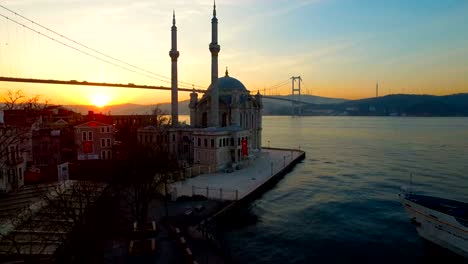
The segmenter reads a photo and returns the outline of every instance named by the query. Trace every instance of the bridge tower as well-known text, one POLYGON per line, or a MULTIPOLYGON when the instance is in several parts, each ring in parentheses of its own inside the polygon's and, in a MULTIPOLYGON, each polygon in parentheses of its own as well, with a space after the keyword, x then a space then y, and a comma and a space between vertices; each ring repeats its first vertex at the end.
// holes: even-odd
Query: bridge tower
POLYGON ((292 103, 292 116, 296 115, 301 116, 302 114, 302 104, 298 102, 302 101, 301 100, 301 84, 302 80, 301 76, 293 77, 295 76, 291 77, 292 83, 292 91, 291 95, 292 103), (297 88, 296 86, 297 83, 297 88))

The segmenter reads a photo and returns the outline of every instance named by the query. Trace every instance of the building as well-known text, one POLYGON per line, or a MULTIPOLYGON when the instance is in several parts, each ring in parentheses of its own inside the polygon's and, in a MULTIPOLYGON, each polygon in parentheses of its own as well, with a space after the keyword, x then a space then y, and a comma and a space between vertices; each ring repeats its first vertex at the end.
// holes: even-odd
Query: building
POLYGON ((24 185, 24 173, 26 170, 26 156, 25 149, 22 147, 25 141, 24 135, 26 135, 28 131, 24 132, 24 128, 10 127, 0 124, 0 192, 8 192, 16 189, 24 185))
POLYGON ((112 147, 114 143, 114 127, 109 123, 104 123, 96 121, 90 121, 74 126, 75 143, 77 155, 77 160, 107 160, 112 159, 112 147))
POLYGON ((250 158, 249 155, 261 152, 262 112, 263 107, 260 93, 252 96, 245 86, 237 79, 230 76, 227 68, 224 77, 218 79, 218 57, 220 50, 220 46, 218 42, 218 20, 216 16, 216 6, 214 4, 212 22, 212 38, 209 47, 212 59, 211 72, 211 83, 207 91, 200 99, 195 91, 190 94, 190 127, 183 127, 178 124, 177 94, 178 84, 177 60, 180 54, 177 48, 177 30, 175 16, 173 14, 172 37, 172 46, 169 54, 171 58, 172 86, 172 129, 169 129, 170 151, 181 163, 204 165, 220 170, 227 167, 238 167, 237 165, 250 158))

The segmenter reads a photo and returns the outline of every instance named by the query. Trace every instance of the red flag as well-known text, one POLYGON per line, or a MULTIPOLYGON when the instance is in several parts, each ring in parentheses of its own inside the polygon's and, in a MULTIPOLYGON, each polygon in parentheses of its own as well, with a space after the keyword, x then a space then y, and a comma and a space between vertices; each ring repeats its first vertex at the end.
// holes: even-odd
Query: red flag
POLYGON ((87 154, 89 153, 93 153, 93 142, 91 141, 84 141, 83 144, 83 153, 87 154))
POLYGON ((242 154, 243 156, 247 156, 248 154, 248 148, 247 139, 243 139, 241 142, 242 146, 242 154))

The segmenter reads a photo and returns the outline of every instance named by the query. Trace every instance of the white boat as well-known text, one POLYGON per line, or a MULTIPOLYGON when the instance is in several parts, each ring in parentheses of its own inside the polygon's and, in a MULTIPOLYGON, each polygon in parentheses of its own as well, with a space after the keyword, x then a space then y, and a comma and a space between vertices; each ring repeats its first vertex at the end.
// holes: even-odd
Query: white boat
POLYGON ((440 246, 448 249, 462 256, 468 258, 468 203, 429 196, 413 194, 400 194, 400 199, 405 209, 411 218, 411 222, 415 225, 420 236, 440 246))

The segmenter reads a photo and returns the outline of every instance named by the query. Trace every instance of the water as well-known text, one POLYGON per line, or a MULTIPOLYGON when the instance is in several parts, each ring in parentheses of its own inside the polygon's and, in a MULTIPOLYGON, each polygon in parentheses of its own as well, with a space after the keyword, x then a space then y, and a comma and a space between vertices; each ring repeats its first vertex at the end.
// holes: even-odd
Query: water
POLYGON ((468 118, 401 118, 379 117, 264 117, 263 145, 284 148, 299 147, 307 152, 307 158, 273 188, 241 212, 225 234, 225 239, 229 249, 236 262, 245 263, 306 263, 357 262, 368 261, 372 263, 390 262, 395 263, 423 263, 435 256, 450 256, 450 253, 421 240, 398 200, 401 185, 409 185, 409 174, 413 173, 413 188, 423 194, 429 194, 468 202, 468 118))

